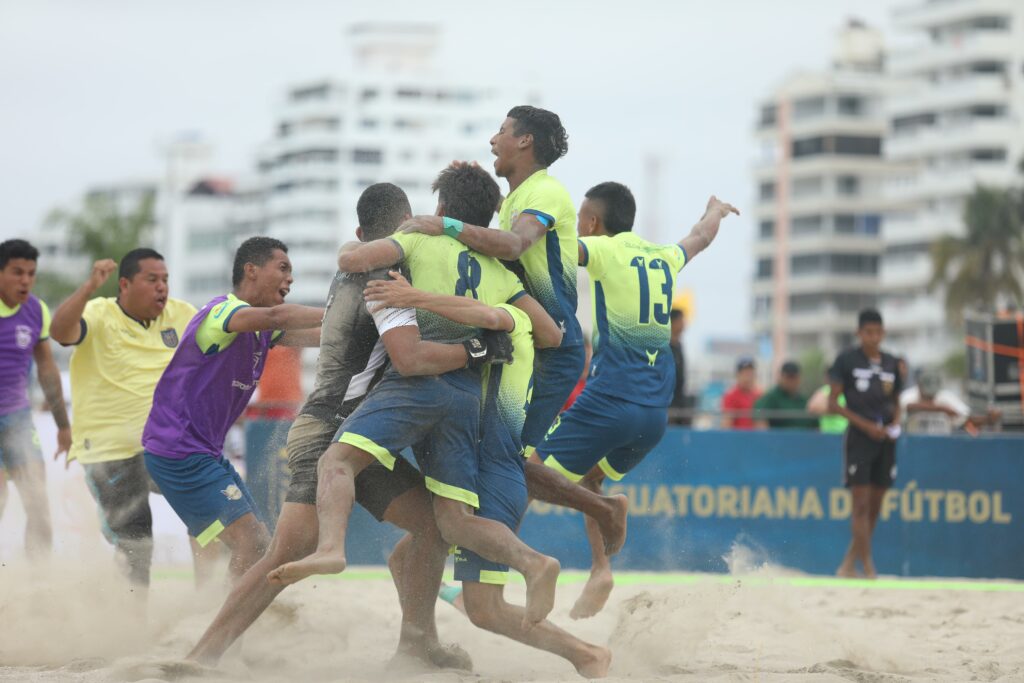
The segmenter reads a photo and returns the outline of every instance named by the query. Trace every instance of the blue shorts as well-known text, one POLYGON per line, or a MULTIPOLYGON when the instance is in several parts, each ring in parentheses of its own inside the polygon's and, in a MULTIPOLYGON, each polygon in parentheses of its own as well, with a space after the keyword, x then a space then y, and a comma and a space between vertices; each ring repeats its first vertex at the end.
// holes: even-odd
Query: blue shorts
POLYGON ((167 458, 145 451, 144 456, 146 467, 152 479, 172 508, 186 525, 189 535, 195 538, 201 547, 205 547, 219 536, 222 531, 247 513, 256 514, 256 505, 248 489, 228 459, 220 455, 192 454, 182 459, 167 458))
POLYGON ((552 425, 583 373, 586 361, 584 347, 580 345, 537 350, 535 356, 535 369, 533 379, 533 392, 522 434, 522 443, 528 448, 537 446, 552 425))
POLYGON ((395 469, 396 454, 407 447, 418 445, 414 452, 427 489, 436 495, 479 507, 477 488, 480 394, 459 388, 437 376, 403 377, 389 370, 341 426, 334 440, 353 446, 370 454, 389 470, 395 469))
MULTIPOLYGON (((520 447, 497 417, 488 414, 484 420, 481 444, 478 483, 480 507, 476 514, 481 517, 502 523, 515 532, 518 528, 527 508, 528 500, 524 468, 525 460, 522 456, 520 447)), ((509 566, 492 562, 467 549, 459 547, 456 551, 454 562, 454 580, 503 585, 508 582, 509 566)))
POLYGON ((584 389, 571 408, 560 416, 537 449, 537 454, 545 464, 557 470, 573 481, 578 481, 597 464, 609 479, 617 481, 638 464, 661 440, 667 426, 667 407, 645 406, 584 389))
POLYGON ((5 415, 0 415, 0 462, 7 471, 20 468, 32 462, 44 463, 39 438, 34 426, 30 409, 25 409, 5 415))

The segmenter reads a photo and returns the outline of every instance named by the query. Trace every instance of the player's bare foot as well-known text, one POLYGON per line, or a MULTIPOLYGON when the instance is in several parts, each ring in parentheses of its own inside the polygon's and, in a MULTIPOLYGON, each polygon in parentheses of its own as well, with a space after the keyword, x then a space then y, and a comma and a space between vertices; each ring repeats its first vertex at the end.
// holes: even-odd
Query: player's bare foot
POLYGON ((857 578, 857 573, 854 565, 850 563, 845 562, 836 570, 836 576, 842 578, 857 578))
POLYGON ((610 497, 610 513, 604 518, 597 520, 604 544, 604 550, 607 557, 617 554, 624 545, 627 533, 628 499, 624 494, 618 494, 610 497))
POLYGON ((579 619, 592 617, 602 610, 609 597, 614 585, 613 577, 610 570, 593 570, 580 596, 570 611, 570 618, 579 619))
POLYGON ((612 655, 609 649, 597 646, 589 646, 586 652, 580 657, 574 658, 573 663, 576 669, 581 676, 589 679, 602 678, 607 676, 611 661, 612 655))
POLYGON ((869 560, 863 563, 864 571, 865 578, 870 579, 877 579, 877 572, 874 566, 872 561, 869 560))
POLYGON ((560 563, 554 558, 543 555, 536 568, 525 574, 526 586, 526 601, 523 627, 529 629, 544 620, 553 608, 557 579, 560 572, 560 563))
POLYGON ((346 560, 344 554, 332 552, 317 551, 313 554, 297 561, 287 563, 280 566, 268 573, 267 578, 269 583, 277 585, 290 585, 310 576, 320 574, 336 574, 342 572, 346 567, 346 560))
POLYGON ((388 663, 388 670, 394 672, 399 671, 404 672, 427 671, 434 669, 453 669, 465 671, 472 671, 472 660, 467 652, 456 644, 442 644, 437 641, 430 642, 422 641, 411 643, 400 644, 399 649, 388 663))

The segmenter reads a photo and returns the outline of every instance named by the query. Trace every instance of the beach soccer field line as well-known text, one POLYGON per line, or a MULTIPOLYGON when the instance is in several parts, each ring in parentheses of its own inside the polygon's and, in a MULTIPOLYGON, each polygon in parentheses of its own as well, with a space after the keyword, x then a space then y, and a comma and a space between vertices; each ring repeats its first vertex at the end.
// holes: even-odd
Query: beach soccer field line
MULTIPOLYGON (((798 588, 827 588, 920 591, 1024 592, 1024 582, 1016 582, 992 580, 934 579, 883 577, 875 580, 861 579, 848 579, 824 576, 774 576, 770 577, 753 575, 742 576, 667 572, 637 572, 624 571, 615 573, 616 586, 657 585, 683 585, 716 584, 762 586, 786 586, 798 588)), ((391 575, 385 568, 366 567, 351 569, 339 574, 319 576, 320 580, 359 582, 391 582, 391 575)), ((166 568, 153 570, 153 578, 157 580, 193 580, 192 570, 166 568)), ((573 584, 586 582, 589 573, 583 571, 563 571, 559 578, 559 584, 573 584)), ((514 582, 523 583, 522 577, 514 573, 510 579, 514 582)), ((446 572, 445 581, 453 582, 451 572, 446 572)))

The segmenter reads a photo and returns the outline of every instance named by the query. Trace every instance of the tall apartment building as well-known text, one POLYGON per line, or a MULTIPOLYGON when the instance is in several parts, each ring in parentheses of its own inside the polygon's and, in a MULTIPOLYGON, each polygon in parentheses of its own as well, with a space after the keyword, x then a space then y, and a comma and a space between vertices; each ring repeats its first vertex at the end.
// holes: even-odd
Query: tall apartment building
POLYGON ((353 25, 346 34, 353 47, 354 68, 344 77, 313 80, 290 87, 278 109, 274 138, 261 149, 260 171, 266 194, 267 233, 288 242, 296 279, 289 299, 299 303, 320 304, 334 271, 336 252, 341 243, 355 238, 356 202, 363 189, 376 182, 394 182, 407 191, 414 213, 433 213, 436 203, 429 186, 438 172, 454 159, 478 160, 486 166, 491 158, 488 141, 511 106, 535 99, 524 89, 519 93, 494 86, 448 80, 434 68, 434 56, 440 44, 439 29, 428 24, 368 24, 353 25))
POLYGON ((881 269, 882 309, 889 335, 889 344, 907 355, 912 365, 936 364, 963 347, 963 340, 955 335, 945 311, 943 290, 930 291, 927 286, 932 274, 929 246, 943 235, 964 235, 962 215, 965 199, 978 184, 1005 186, 1019 179, 1015 167, 1024 154, 1024 3, 1020 0, 928 0, 895 11, 897 28, 917 34, 917 44, 889 55, 888 68, 904 84, 886 103, 890 129, 886 147, 887 160, 906 167, 892 178, 885 190, 890 207, 884 222, 885 248, 881 269))
POLYGON ((755 166, 758 204, 753 292, 753 329, 759 340, 770 340, 774 364, 816 349, 830 358, 852 341, 858 309, 877 304, 879 263, 881 255, 882 181, 888 171, 881 152, 886 125, 882 104, 888 85, 882 70, 882 41, 879 33, 853 21, 840 34, 832 67, 821 71, 795 73, 783 81, 761 105, 756 134, 762 153, 755 166))

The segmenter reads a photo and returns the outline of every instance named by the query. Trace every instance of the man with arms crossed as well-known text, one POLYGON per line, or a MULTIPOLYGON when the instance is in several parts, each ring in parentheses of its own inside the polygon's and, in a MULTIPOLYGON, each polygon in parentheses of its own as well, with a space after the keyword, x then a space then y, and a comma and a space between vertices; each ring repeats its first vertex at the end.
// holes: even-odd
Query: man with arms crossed
POLYGON ((219 539, 231 549, 230 572, 234 579, 242 574, 261 557, 269 541, 267 530, 255 514, 255 505, 244 483, 222 452, 226 433, 245 408, 257 386, 270 347, 277 342, 294 346, 317 346, 323 309, 283 303, 293 281, 285 244, 270 237, 252 237, 241 244, 235 254, 232 275, 233 293, 213 299, 190 321, 174 355, 158 383, 142 439, 147 470, 192 537, 203 547, 219 539))
POLYGON ((50 335, 63 346, 74 345, 70 366, 72 400, 75 407, 73 441, 67 460, 77 459, 83 466, 89 489, 97 503, 103 532, 123 562, 130 582, 138 588, 149 587, 153 549, 152 518, 149 497, 152 486, 141 452, 141 435, 152 404, 154 390, 196 309, 189 303, 168 297, 168 272, 162 256, 153 249, 139 248, 126 253, 119 265, 109 258, 95 263, 88 279, 54 312, 50 335), (118 297, 89 299, 114 271, 118 270, 119 290, 118 297))
POLYGON ((844 454, 844 483, 851 490, 852 500, 851 528, 852 540, 836 574, 845 577, 856 577, 856 562, 860 562, 866 577, 875 578, 877 574, 871 557, 871 538, 877 523, 885 493, 896 477, 896 440, 900 434, 900 413, 899 396, 904 386, 897 357, 881 350, 884 331, 881 315, 874 309, 865 309, 859 313, 857 335, 860 345, 840 352, 830 370, 829 413, 840 415, 848 420, 843 444, 844 454), (839 402, 845 396, 845 407, 839 402))
MULTIPOLYGON (((267 580, 267 573, 282 564, 303 558, 315 550, 318 531, 316 510, 317 464, 345 418, 356 408, 384 370, 389 352, 402 376, 442 373, 464 367, 470 359, 465 347, 420 341, 414 314, 402 324, 394 326, 398 318, 393 316, 380 332, 362 299, 367 280, 388 275, 378 271, 363 276, 338 272, 330 286, 323 320, 315 386, 289 431, 286 449, 289 457, 290 483, 269 551, 238 581, 220 612, 188 657, 207 664, 215 664, 226 649, 268 607, 285 585, 267 580)), ((448 551, 437 530, 421 474, 400 458, 393 474, 376 461, 360 473, 355 482, 356 500, 380 521, 387 521, 410 532, 390 561, 404 612, 398 652, 447 668, 471 669, 469 657, 456 648, 443 648, 438 641, 433 610, 434 598, 448 551)), ((388 236, 411 212, 406 194, 394 184, 382 183, 368 187, 357 201, 358 237, 363 242, 388 236)), ((497 358, 495 351, 479 342, 472 349, 480 362, 497 358)))
MULTIPOLYGON (((483 411, 478 482, 480 505, 477 515, 502 523, 515 533, 525 513, 528 502, 521 435, 532 388, 535 331, 542 337, 556 341, 562 334, 550 316, 536 303, 530 315, 515 306, 504 304, 492 307, 467 297, 436 295, 414 289, 397 273, 392 273, 394 281, 372 281, 367 288, 367 300, 394 307, 414 307, 475 327, 507 330, 511 333, 514 352, 511 364, 491 367, 487 376, 483 411)), ((508 579, 509 566, 490 561, 467 549, 459 548, 455 560, 455 578, 464 585, 463 603, 466 613, 475 625, 566 658, 584 676, 592 678, 605 676, 612 657, 609 650, 583 641, 560 629, 547 620, 527 626, 522 608, 505 602, 503 588, 508 579)))
MULTIPOLYGON (((619 481, 653 449, 663 436, 667 422, 667 410, 673 396, 675 368, 670 346, 670 314, 678 272, 715 239, 722 219, 737 209, 712 197, 703 216, 681 243, 657 246, 632 233, 636 207, 631 191, 621 183, 605 182, 590 189, 580 210, 578 260, 590 273, 596 337, 590 376, 581 395, 569 410, 561 415, 536 450, 542 462, 585 487, 599 492, 606 477, 619 481)), ((611 569, 597 525, 589 516, 584 520, 592 551, 591 577, 570 613, 573 618, 591 617, 603 608, 613 586, 611 569)))
POLYGON ((10 478, 18 489, 26 514, 25 548, 29 559, 42 559, 51 551, 52 532, 45 478, 45 465, 32 418, 29 396, 29 374, 32 363, 36 363, 38 379, 58 429, 56 458, 70 447, 71 433, 64 400, 60 374, 49 347, 50 313, 45 303, 31 294, 36 278, 38 250, 25 240, 13 239, 0 243, 0 376, 5 381, 0 397, 0 461, 4 467, 0 474, 0 513, 6 500, 7 490, 6 478, 10 478))
MULTIPOLYGON (((416 448, 416 456, 432 497, 436 521, 446 542, 470 548, 484 557, 512 566, 525 575, 527 586, 526 621, 538 623, 552 610, 559 563, 527 547, 505 525, 473 515, 473 509, 479 507, 477 484, 481 375, 468 368, 436 377, 403 378, 390 370, 339 430, 338 438, 321 460, 317 504, 321 527, 317 551, 308 558, 284 565, 271 573, 271 579, 290 583, 316 573, 333 573, 345 569, 345 533, 354 495, 354 478, 376 459, 391 471, 395 466, 395 453, 406 447, 426 441, 426 447, 416 448)), ((477 298, 491 304, 510 303, 525 306, 536 303, 523 292, 520 280, 495 260, 473 252, 455 240, 400 232, 390 238, 342 249, 338 267, 345 272, 365 272, 404 261, 418 287, 433 293, 477 298)), ((446 168, 434 183, 439 195, 438 211, 451 225, 462 220, 489 222, 500 195, 496 183, 478 167, 446 168)), ((458 342, 476 334, 475 329, 420 310, 417 316, 424 340, 458 342)))

